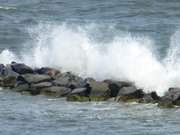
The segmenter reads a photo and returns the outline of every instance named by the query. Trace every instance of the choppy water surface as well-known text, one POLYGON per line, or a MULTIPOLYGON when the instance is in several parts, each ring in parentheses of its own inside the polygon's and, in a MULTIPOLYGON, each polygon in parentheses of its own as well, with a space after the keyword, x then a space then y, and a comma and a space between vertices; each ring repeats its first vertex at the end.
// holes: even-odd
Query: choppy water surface
MULTIPOLYGON (((142 88, 146 91, 156 90, 157 93, 162 95, 169 87, 180 87, 180 56, 179 52, 180 42, 180 0, 174 0, 102 0, 19 0, 0 0, 0 63, 8 63, 11 61, 21 61, 34 67, 47 66, 55 67, 65 71, 71 71, 81 76, 85 77, 89 76, 100 80, 109 78, 119 80, 126 80, 133 81, 138 87, 142 88)), ((153 105, 134 105, 110 103, 106 102, 100 103, 73 103, 58 99, 52 100, 42 96, 34 97, 22 95, 6 91, 1 91, 0 96, 0 134, 5 135, 44 135, 71 134, 75 135, 86 134, 112 134, 155 135, 163 134, 167 135, 172 134, 179 134, 179 124, 180 116, 179 109, 166 110, 157 108, 153 105)))
POLYGON ((17 93, 13 93, 8 91, 0 91, 0 133, 4 135, 65 135, 69 134, 78 135, 86 134, 91 135, 107 135, 111 134, 116 135, 122 134, 123 135, 158 135, 162 134, 169 135, 169 134, 178 135, 180 131, 179 127, 180 121, 180 109, 160 109, 155 106, 157 105, 130 104, 121 104, 109 102, 97 102, 99 103, 91 102, 79 103, 67 102, 62 99, 50 99, 46 97, 40 96, 36 96, 34 97, 21 95, 17 93))

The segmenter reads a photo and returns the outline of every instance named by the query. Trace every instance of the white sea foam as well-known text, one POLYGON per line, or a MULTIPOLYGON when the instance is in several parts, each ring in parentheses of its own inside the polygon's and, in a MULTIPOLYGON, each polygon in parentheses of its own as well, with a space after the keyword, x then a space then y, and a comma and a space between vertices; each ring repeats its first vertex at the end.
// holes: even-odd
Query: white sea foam
MULTIPOLYGON (((143 88, 146 92, 153 91, 157 91, 157 93, 161 95, 170 87, 180 87, 180 63, 178 59, 179 58, 177 50, 179 45, 178 37, 179 33, 178 31, 172 36, 171 41, 171 46, 168 53, 167 57, 163 60, 158 60, 152 50, 153 46, 154 46, 152 40, 144 37, 133 37, 132 35, 128 34, 122 37, 117 35, 111 42, 105 43, 96 42, 91 40, 87 34, 87 30, 81 28, 73 29, 66 26, 68 25, 54 26, 41 26, 35 29, 31 29, 30 32, 34 39, 34 47, 27 52, 23 51, 22 55, 23 59, 19 59, 29 65, 38 67, 45 66, 49 66, 59 68, 65 71, 71 71, 82 76, 87 77, 93 77, 97 79, 108 79, 106 78, 121 80, 128 80, 134 82, 138 87, 143 88)), ((1 53, 0 62, 7 63, 13 60, 18 60, 18 58, 12 53, 6 50, 1 53)))
POLYGON ((7 7, 3 6, 0 6, 0 10, 1 9, 7 10, 16 9, 16 7, 9 7, 5 6, 7 7))

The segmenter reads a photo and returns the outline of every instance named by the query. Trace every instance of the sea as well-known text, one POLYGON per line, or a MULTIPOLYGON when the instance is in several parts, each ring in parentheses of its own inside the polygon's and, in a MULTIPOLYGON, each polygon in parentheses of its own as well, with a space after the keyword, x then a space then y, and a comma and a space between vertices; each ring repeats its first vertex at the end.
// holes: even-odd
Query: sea
MULTIPOLYGON (((133 82, 138 88, 142 88, 146 92, 156 91, 161 96, 171 87, 180 87, 180 0, 93 0, 0 0, 0 63, 7 64, 13 61, 24 63, 34 68, 39 67, 51 67, 56 68, 64 72, 69 71, 84 78, 91 77, 100 80, 108 79, 133 82)), ((68 102, 64 99, 59 99, 42 96, 36 96, 22 95, 3 88, 0 91, 0 135, 100 135, 162 135, 179 135, 180 131, 179 127, 180 123, 180 111, 178 108, 172 109, 162 109, 150 104, 133 104, 109 102, 90 102, 78 103, 68 102)))

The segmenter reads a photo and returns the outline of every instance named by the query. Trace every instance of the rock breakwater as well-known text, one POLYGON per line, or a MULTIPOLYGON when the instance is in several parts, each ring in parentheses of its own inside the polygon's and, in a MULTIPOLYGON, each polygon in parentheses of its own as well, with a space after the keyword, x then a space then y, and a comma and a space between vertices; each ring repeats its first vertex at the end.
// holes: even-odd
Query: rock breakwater
POLYGON ((167 108, 171 108, 176 106, 180 106, 180 88, 170 88, 163 97, 158 96, 156 92, 146 93, 141 89, 137 88, 132 82, 126 82, 122 81, 110 80, 98 81, 92 78, 83 78, 74 74, 70 72, 62 72, 56 69, 47 67, 37 68, 34 69, 22 63, 11 62, 13 63, 5 65, 0 63, 0 87, 8 87, 10 90, 22 93, 27 93, 33 95, 33 96, 41 94, 43 95, 50 96, 58 98, 62 97, 66 97, 67 101, 76 101, 81 102, 88 101, 86 102, 95 101, 107 101, 109 100, 117 102, 128 102, 149 103, 157 103, 159 107, 167 108))

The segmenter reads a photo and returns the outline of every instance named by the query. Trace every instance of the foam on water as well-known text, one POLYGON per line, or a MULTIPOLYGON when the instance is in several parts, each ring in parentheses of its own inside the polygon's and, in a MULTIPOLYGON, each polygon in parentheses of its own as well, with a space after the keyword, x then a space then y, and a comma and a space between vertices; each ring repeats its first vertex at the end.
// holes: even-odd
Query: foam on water
POLYGON ((138 87, 143 88, 146 92, 153 91, 157 91, 157 93, 161 95, 170 87, 176 87, 180 86, 180 64, 178 51, 179 45, 178 36, 180 32, 176 32, 171 39, 171 45, 168 52, 167 57, 161 61, 157 59, 153 50, 154 49, 153 41, 146 37, 134 37, 130 34, 125 34, 125 36, 120 36, 116 35, 112 41, 105 43, 92 41, 91 38, 89 38, 87 29, 83 29, 82 27, 76 28, 77 29, 70 28, 66 25, 55 26, 53 25, 47 25, 36 28, 30 29, 30 33, 34 40, 32 44, 34 44, 31 50, 27 51, 22 51, 21 59, 8 50, 3 51, 0 55, 0 63, 8 63, 11 61, 20 61, 32 66, 38 67, 45 66, 55 67, 60 69, 64 71, 71 71, 75 73, 84 77, 93 77, 100 80, 110 78, 110 79, 125 80, 131 81, 135 83, 138 87))
POLYGON ((15 8, 17 7, 10 7, 4 6, 0 6, 0 9, 7 10, 17 9, 15 8))

